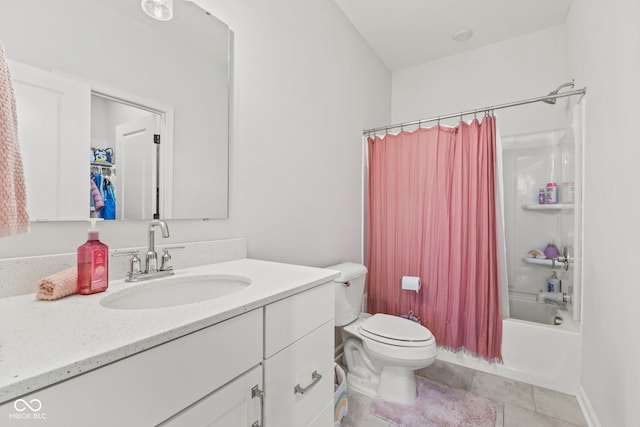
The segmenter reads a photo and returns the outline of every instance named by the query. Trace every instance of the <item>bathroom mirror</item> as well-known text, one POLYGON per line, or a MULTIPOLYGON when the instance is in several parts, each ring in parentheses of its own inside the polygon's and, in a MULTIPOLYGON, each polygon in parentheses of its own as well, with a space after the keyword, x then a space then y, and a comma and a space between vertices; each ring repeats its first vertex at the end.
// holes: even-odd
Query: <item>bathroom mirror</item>
MULTIPOLYGON (((59 210, 31 220, 80 220, 89 217, 89 177, 92 170, 90 148, 112 148, 115 185, 123 185, 120 173, 125 160, 131 171, 136 165, 151 164, 139 178, 152 188, 153 194, 144 193, 144 205, 152 206, 157 195, 156 182, 161 184, 160 217, 177 219, 204 218, 219 219, 228 217, 228 167, 230 60, 231 38, 228 26, 188 0, 174 0, 174 16, 170 21, 156 21, 142 11, 139 0, 0 0, 0 39, 10 60, 84 85, 80 106, 75 110, 76 118, 70 120, 77 128, 82 120, 87 121, 90 131, 65 128, 76 133, 81 146, 72 148, 66 147, 67 139, 59 136, 49 145, 39 136, 40 146, 23 147, 25 170, 35 171, 39 184, 27 186, 28 204, 39 203, 42 196, 31 197, 31 188, 42 187, 42 179, 46 177, 47 197, 56 198, 55 194, 80 194, 88 210, 81 212, 59 210), (160 136, 160 162, 139 160, 124 150, 117 152, 115 140, 95 140, 96 117, 91 117, 92 100, 97 97, 141 108, 156 116, 160 136), (52 179, 56 171, 67 171, 82 179, 52 179), (47 149, 54 154, 44 156, 47 149), (38 158, 37 165, 29 163, 38 158)), ((19 124, 45 132, 44 122, 37 117, 19 117, 19 124)), ((148 219, 154 211, 149 207, 148 212, 124 216, 117 219, 148 219)), ((158 152, 150 141, 151 151, 158 152)))

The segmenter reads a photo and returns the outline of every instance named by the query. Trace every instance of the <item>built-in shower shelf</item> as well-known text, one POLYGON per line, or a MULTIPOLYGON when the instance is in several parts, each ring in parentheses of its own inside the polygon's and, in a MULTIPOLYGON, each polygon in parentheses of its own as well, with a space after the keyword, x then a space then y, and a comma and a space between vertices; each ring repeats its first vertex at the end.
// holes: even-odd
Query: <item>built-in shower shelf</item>
MULTIPOLYGON (((533 264, 538 265, 542 265, 552 267, 552 261, 553 260, 544 258, 545 259, 536 258, 532 258, 527 256, 523 256, 522 259, 525 263, 533 264)), ((563 266, 563 262, 556 261, 555 266, 559 268, 563 266)), ((569 261, 571 263, 573 263, 573 260, 570 256, 569 261)))
POLYGON ((574 204, 526 204, 521 207, 526 210, 539 211, 552 211, 569 210, 574 209, 574 204))

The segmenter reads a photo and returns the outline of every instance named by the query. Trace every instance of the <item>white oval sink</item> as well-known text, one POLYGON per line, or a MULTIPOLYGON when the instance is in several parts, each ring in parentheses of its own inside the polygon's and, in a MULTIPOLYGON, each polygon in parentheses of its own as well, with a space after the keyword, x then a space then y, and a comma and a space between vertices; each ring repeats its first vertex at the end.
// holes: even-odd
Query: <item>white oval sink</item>
POLYGON ((122 290, 102 298, 100 303, 103 307, 114 309, 149 309, 170 307, 194 303, 221 297, 244 289, 251 284, 251 279, 241 276, 218 274, 206 275, 180 277, 172 277, 164 279, 159 279, 127 289, 122 290))

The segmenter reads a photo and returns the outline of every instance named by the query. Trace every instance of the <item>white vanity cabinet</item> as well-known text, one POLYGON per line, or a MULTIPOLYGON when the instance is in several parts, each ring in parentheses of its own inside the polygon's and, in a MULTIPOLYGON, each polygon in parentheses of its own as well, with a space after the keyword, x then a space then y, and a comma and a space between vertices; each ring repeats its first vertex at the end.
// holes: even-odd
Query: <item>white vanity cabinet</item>
POLYGON ((334 373, 333 351, 334 343, 334 286, 331 282, 265 306, 265 357, 264 364, 265 416, 264 427, 325 427, 333 425, 333 395, 334 373))
MULTIPOLYGON (((2 425, 33 426, 51 425, 71 427, 76 426, 154 426, 166 421, 168 425, 205 425, 223 415, 201 410, 213 402, 224 403, 237 419, 239 411, 245 411, 247 417, 255 416, 243 423, 233 425, 249 427, 259 419, 260 397, 250 398, 253 385, 261 386, 261 363, 263 355, 263 310, 259 308, 94 370, 22 397, 25 402, 34 402, 33 406, 41 406, 36 412, 25 411, 19 412, 15 407, 17 399, 1 405, 2 425), (225 390, 226 385, 236 385, 225 390), (210 394, 220 388, 220 393, 210 394)), ((25 406, 18 403, 18 410, 25 406)))
POLYGON ((74 377, 61 381, 51 378, 52 385, 0 405, 0 425, 31 426, 49 425, 70 427, 79 426, 154 426, 287 427, 328 427, 333 425, 334 343, 334 282, 327 282, 260 307, 74 377), (25 403, 29 403, 34 410, 25 410, 25 403))

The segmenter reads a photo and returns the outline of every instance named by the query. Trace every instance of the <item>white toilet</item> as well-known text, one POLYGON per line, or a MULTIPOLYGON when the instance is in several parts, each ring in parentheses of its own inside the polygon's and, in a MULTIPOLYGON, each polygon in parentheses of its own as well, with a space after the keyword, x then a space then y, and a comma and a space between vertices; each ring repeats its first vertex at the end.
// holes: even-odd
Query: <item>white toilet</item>
POLYGON ((414 371, 430 365, 436 357, 436 342, 430 331, 425 327, 413 321, 392 315, 360 313, 364 291, 367 270, 365 266, 353 263, 341 263, 327 268, 341 272, 340 277, 336 279, 335 300, 335 325, 341 328, 345 359, 347 366, 347 384, 351 389, 372 397, 379 397, 390 402, 405 403, 413 403, 417 395, 414 371))

